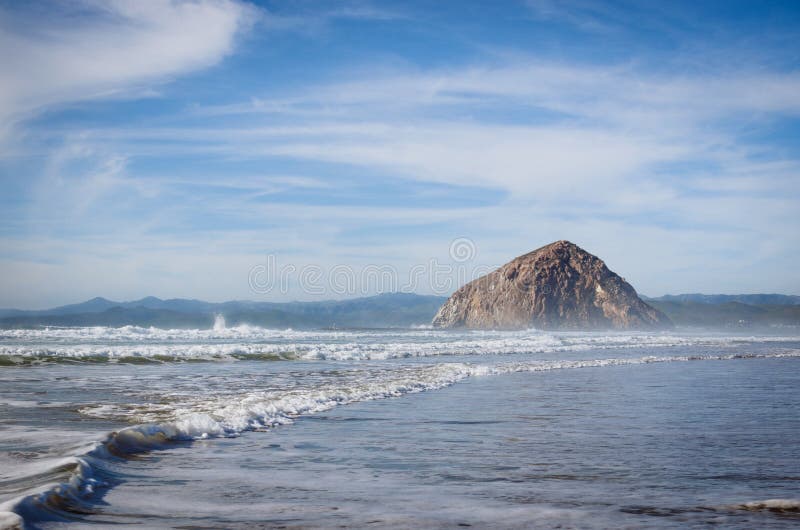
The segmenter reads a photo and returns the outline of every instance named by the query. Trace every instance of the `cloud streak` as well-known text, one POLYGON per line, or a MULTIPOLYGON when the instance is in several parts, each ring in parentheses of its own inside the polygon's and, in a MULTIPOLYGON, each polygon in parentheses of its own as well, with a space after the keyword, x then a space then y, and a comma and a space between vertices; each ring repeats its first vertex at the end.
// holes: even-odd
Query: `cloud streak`
MULTIPOLYGON (((51 14, 33 35, 6 29, 1 37, 21 50, 19 58, 2 59, 20 78, 0 95, 0 109, 9 123, 63 104, 164 87, 169 109, 132 122, 117 115, 85 124, 66 119, 27 127, 23 145, 32 158, 47 160, 21 194, 26 211, 21 230, 3 231, 0 277, 45 281, 53 273, 91 294, 130 299, 143 295, 249 298, 246 269, 270 251, 293 263, 358 266, 391 262, 401 268, 446 254, 450 240, 467 235, 478 243, 480 265, 494 265, 553 240, 567 238, 598 253, 648 295, 672 291, 798 291, 800 284, 785 264, 800 260, 800 165, 795 144, 775 131, 800 118, 800 77, 795 70, 746 61, 729 68, 703 55, 654 67, 652 61, 545 58, 529 51, 432 66, 375 58, 350 69, 345 64, 316 77, 314 67, 348 55, 337 46, 358 34, 359 23, 373 39, 376 25, 414 26, 413 38, 420 36, 412 14, 387 12, 362 5, 265 13, 242 3, 202 1, 193 3, 133 4, 85 4, 93 19, 66 27, 51 14), (300 80, 284 80, 282 68, 265 69, 256 82, 230 94, 200 75, 182 94, 167 80, 217 64, 235 51, 239 38, 260 16, 262 31, 280 30, 293 64, 309 65, 300 80), (125 260, 118 291, 91 292, 92 272, 125 260), (320 39, 321 59, 308 50, 313 39, 320 39), (181 268, 192 269, 191 279, 178 283, 181 268), (212 290, 202 280, 227 278, 212 290), (54 81, 39 87, 48 67, 54 81), (57 253, 61 264, 53 264, 47 253, 57 253)), ((559 4, 562 10, 540 12, 539 17, 603 22, 589 31, 617 31, 626 13, 586 11, 578 4, 559 4)), ((263 37, 226 74, 249 83, 273 54, 263 37)), ((13 27, 6 13, 2 28, 13 27)))
POLYGON ((0 49, 14 52, 0 55, 0 68, 4 73, 4 80, 0 88, 0 121, 7 136, 13 124, 53 105, 109 97, 122 97, 130 93, 141 97, 146 86, 217 63, 232 51, 236 37, 252 25, 259 15, 254 7, 232 0, 203 0, 195 2, 176 2, 165 0, 134 2, 119 0, 100 2, 86 0, 52 7, 52 11, 31 10, 20 13, 0 9, 0 49))

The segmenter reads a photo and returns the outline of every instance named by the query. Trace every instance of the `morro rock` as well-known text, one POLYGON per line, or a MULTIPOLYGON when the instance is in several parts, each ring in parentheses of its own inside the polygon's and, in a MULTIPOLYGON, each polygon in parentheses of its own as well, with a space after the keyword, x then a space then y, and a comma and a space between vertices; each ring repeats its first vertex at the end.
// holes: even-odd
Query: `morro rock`
POLYGON ((607 268, 602 260, 568 241, 562 240, 543 247, 515 259, 496 270, 463 286, 451 296, 439 310, 432 323, 436 327, 452 328, 507 329, 535 328, 540 329, 661 329, 673 327, 669 318, 640 299, 633 287, 622 278, 607 268))

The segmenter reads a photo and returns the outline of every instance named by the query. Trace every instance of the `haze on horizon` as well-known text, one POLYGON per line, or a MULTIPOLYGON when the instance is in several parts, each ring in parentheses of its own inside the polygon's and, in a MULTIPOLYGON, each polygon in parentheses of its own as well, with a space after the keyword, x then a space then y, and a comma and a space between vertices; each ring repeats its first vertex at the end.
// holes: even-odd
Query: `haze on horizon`
POLYGON ((597 255, 641 292, 651 296, 679 292, 800 294, 800 6, 795 2, 635 2, 631 1, 383 2, 106 1, 0 3, 0 266, 0 307, 43 308, 99 297, 127 301, 150 295, 166 298, 285 300, 331 298, 330 293, 254 293, 247 278, 272 255, 278 265, 364 268, 391 264, 403 278, 420 263, 452 263, 451 243, 464 237, 474 244, 473 267, 493 267, 554 240, 567 239, 597 255))

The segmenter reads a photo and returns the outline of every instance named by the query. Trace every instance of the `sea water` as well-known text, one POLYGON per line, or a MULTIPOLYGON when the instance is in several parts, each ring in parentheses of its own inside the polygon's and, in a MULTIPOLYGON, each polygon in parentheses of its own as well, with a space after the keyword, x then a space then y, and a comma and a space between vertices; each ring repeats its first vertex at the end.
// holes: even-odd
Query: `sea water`
POLYGON ((226 328, 220 321, 211 330, 164 330, 141 328, 59 328, 0 331, 0 526, 42 528, 130 525, 147 528, 384 527, 630 528, 721 524, 739 528, 797 526, 800 519, 800 338, 790 333, 754 336, 729 333, 629 333, 453 332, 426 329, 307 331, 226 328))

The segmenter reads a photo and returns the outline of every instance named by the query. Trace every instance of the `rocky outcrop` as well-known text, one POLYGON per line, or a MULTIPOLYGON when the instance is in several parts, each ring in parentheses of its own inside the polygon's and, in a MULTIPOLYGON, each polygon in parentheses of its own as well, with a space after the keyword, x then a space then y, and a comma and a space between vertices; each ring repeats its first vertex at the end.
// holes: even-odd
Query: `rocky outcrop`
POLYGON ((509 329, 532 328, 545 329, 661 329, 673 327, 669 318, 640 299, 633 287, 622 278, 608 269, 602 260, 568 241, 561 240, 514 259, 491 273, 465 285, 455 292, 439 310, 432 323, 436 327, 450 328, 509 329))

